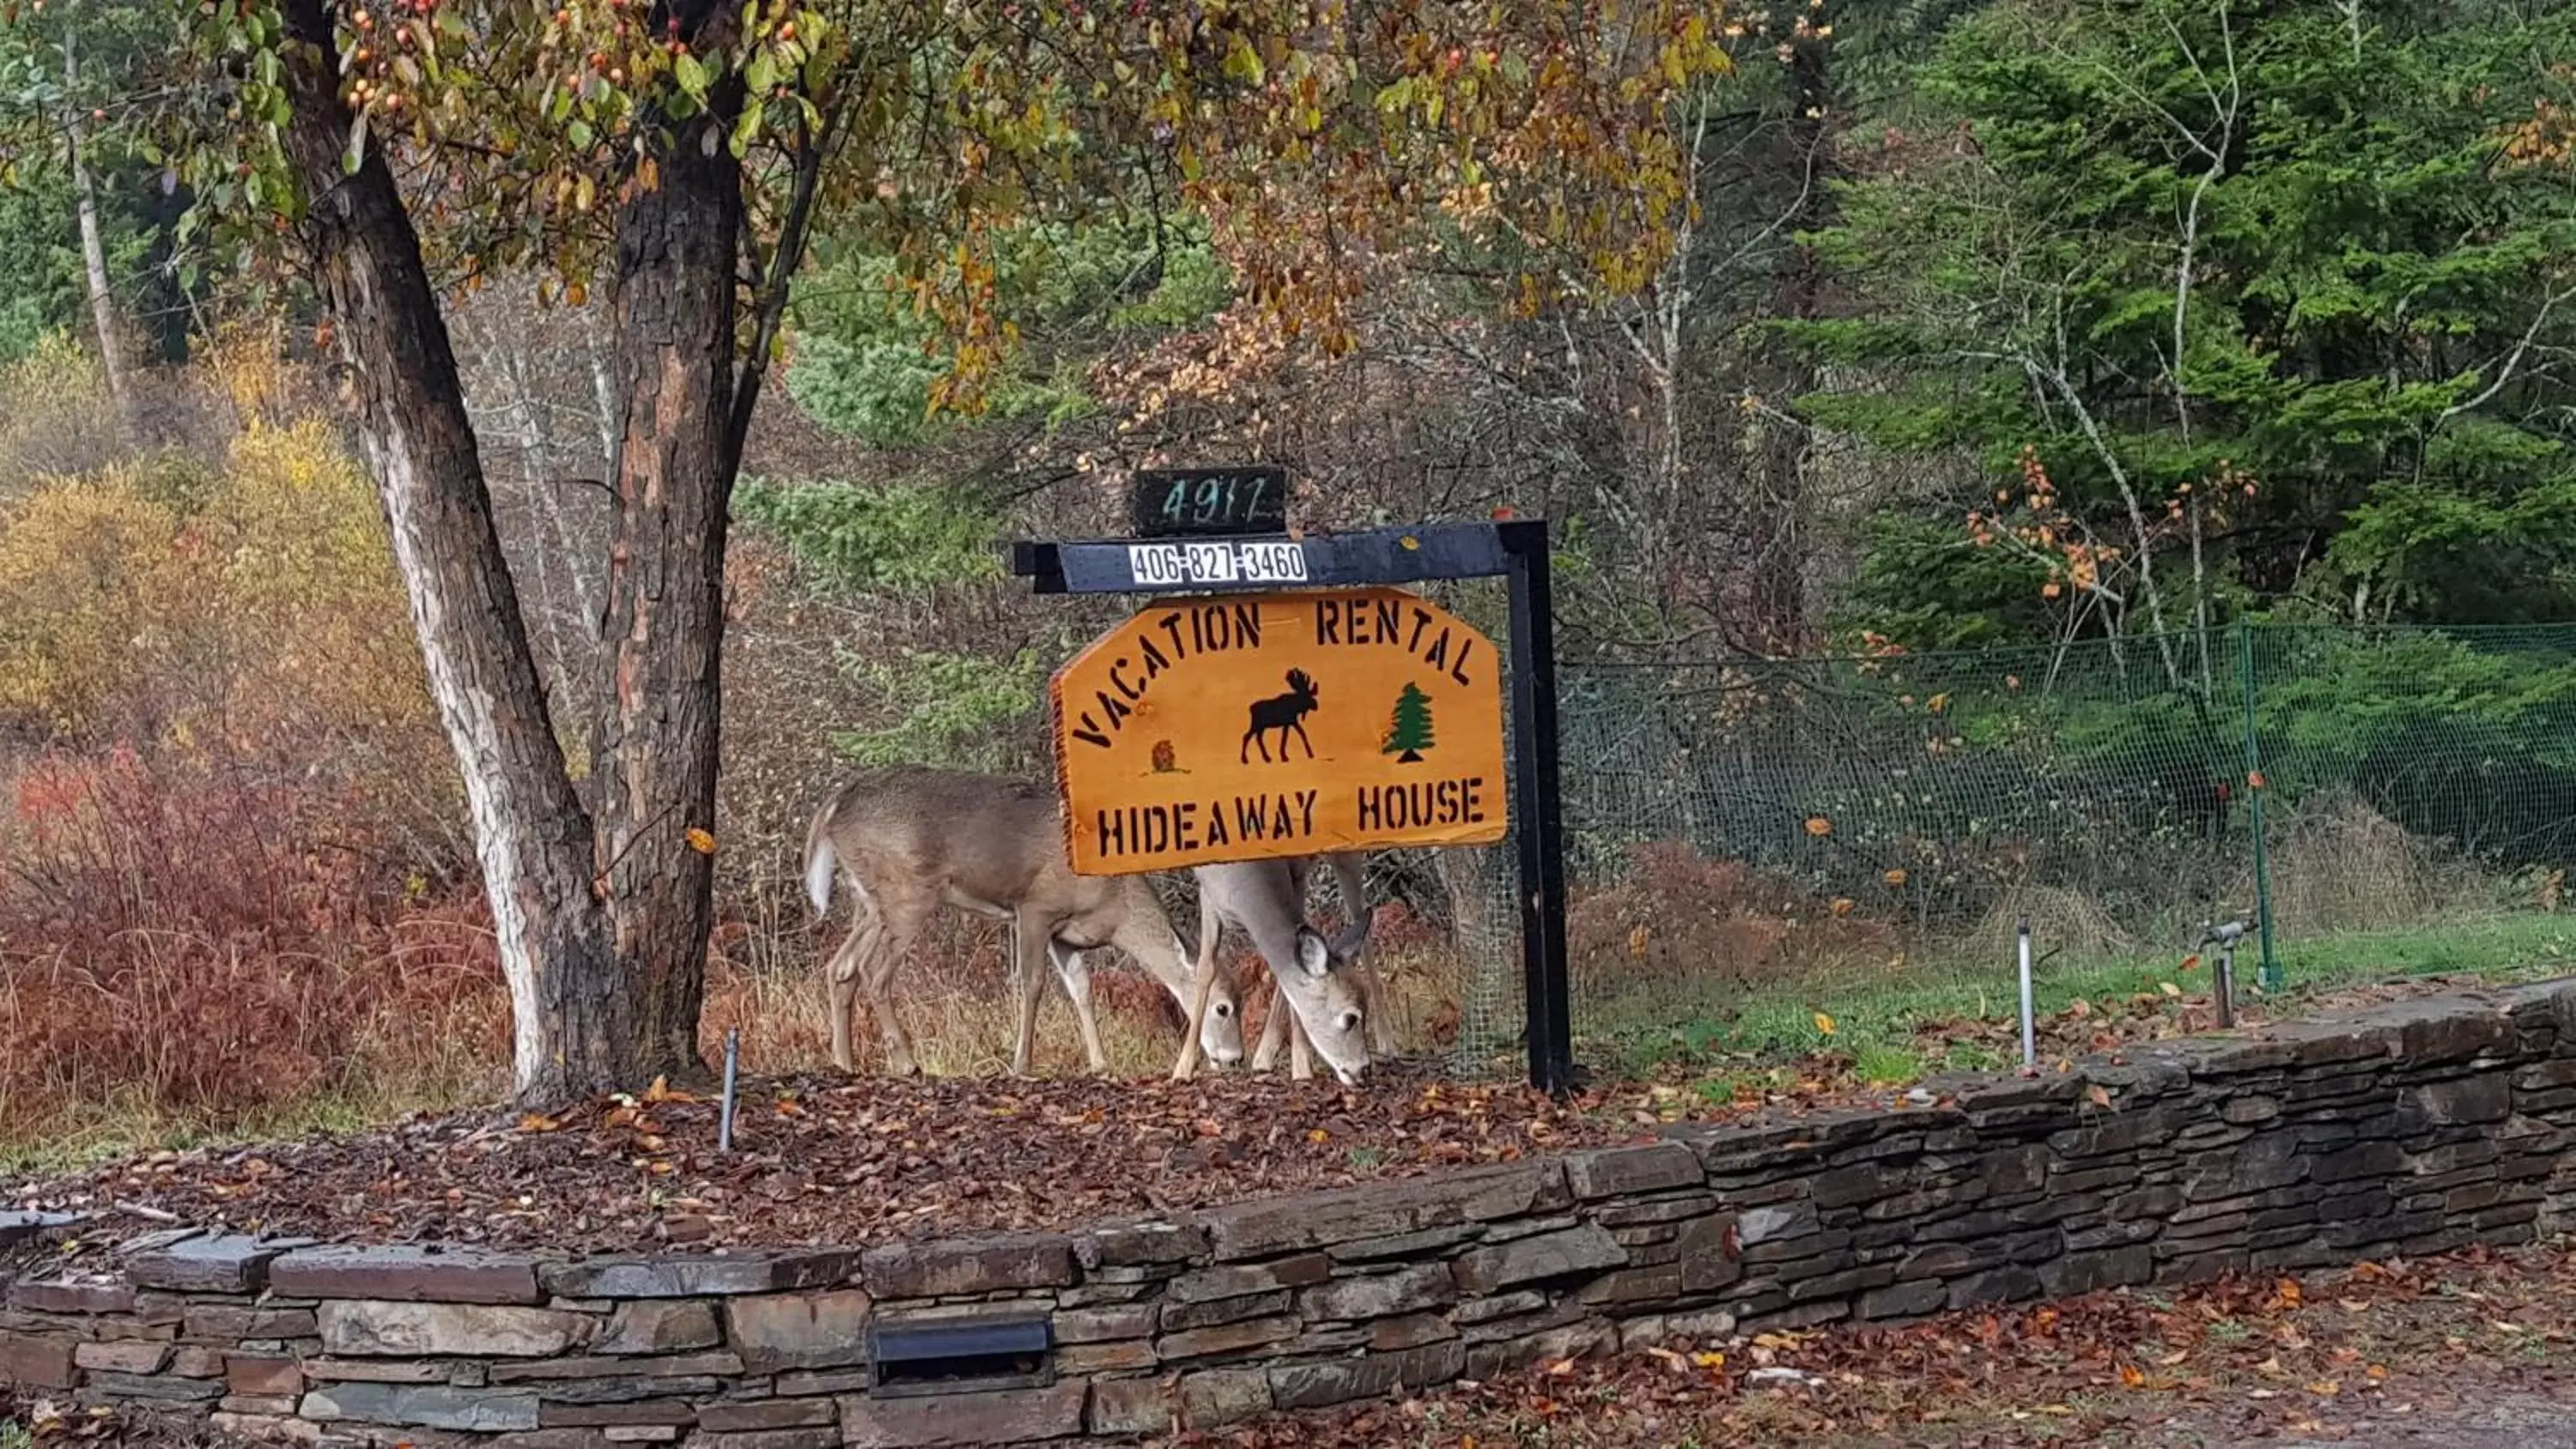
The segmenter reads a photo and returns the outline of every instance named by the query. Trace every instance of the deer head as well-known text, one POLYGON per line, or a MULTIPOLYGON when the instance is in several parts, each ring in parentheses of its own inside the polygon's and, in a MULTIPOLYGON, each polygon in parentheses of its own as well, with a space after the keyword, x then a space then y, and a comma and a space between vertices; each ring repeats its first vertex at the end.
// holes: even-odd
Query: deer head
POLYGON ((1287 672, 1286 681, 1294 694, 1309 702, 1315 701, 1318 697, 1318 689, 1309 675, 1301 669, 1292 668, 1287 672))
POLYGON ((1364 1030, 1363 992, 1346 967, 1351 960, 1312 928, 1301 924, 1297 929, 1294 962, 1277 976, 1289 1008, 1295 1012, 1314 1050, 1344 1085, 1358 1085, 1370 1061, 1364 1030))

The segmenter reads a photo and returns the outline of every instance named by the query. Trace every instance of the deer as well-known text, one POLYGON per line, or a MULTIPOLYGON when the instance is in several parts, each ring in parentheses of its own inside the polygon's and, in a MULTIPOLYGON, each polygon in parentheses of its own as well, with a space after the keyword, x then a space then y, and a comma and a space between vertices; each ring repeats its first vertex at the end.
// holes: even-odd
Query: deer
MULTIPOLYGON (((1274 859, 1205 865, 1194 868, 1200 895, 1200 938, 1188 1018, 1195 1027, 1222 977, 1217 952, 1226 923, 1243 929, 1272 970, 1272 993, 1257 1070, 1274 1066, 1280 1037, 1285 1036, 1292 1052, 1291 1078, 1304 1081, 1313 1075, 1308 1050, 1320 1055, 1344 1085, 1357 1085, 1368 1064, 1373 1044, 1378 1055, 1393 1056, 1395 1048, 1381 981, 1363 956, 1370 928, 1358 853, 1342 852, 1321 858, 1334 872, 1352 919, 1338 940, 1328 943, 1306 920, 1303 903, 1313 858, 1274 859), (1361 1041, 1362 1022, 1371 1027, 1372 1044, 1361 1041)), ((1182 1054, 1172 1074, 1175 1081, 1189 1081, 1198 1066, 1195 1038, 1185 1029, 1182 1054)))
POLYGON ((1278 759, 1287 760, 1287 741, 1291 732, 1305 745, 1309 759, 1315 757, 1311 742, 1302 726, 1302 717, 1318 707, 1318 690, 1312 678, 1302 669, 1292 668, 1285 675, 1290 692, 1253 702, 1249 711, 1249 725, 1239 748, 1239 763, 1248 763, 1249 751, 1258 746, 1265 762, 1272 761, 1265 737, 1274 730, 1282 741, 1278 759))
POLYGON ((851 1031, 855 1000, 864 993, 883 1040, 890 1072, 903 1077, 918 1072, 909 1040, 894 1014, 889 988, 894 970, 932 913, 944 904, 1011 925, 1017 1021, 1011 1070, 1022 1077, 1030 1072, 1039 999, 1049 965, 1073 1004, 1091 1072, 1106 1072, 1107 1062, 1090 1001, 1085 951, 1113 945, 1143 965, 1187 1013, 1190 1046, 1222 1065, 1242 1060, 1238 988, 1230 975, 1196 973, 1147 876, 1076 876, 1068 861, 1060 806, 1052 793, 1021 781, 960 771, 901 767, 875 770, 849 782, 817 811, 806 835, 803 882, 818 919, 828 918, 836 873, 847 881, 857 907, 852 931, 826 964, 835 1066, 854 1072, 851 1031))

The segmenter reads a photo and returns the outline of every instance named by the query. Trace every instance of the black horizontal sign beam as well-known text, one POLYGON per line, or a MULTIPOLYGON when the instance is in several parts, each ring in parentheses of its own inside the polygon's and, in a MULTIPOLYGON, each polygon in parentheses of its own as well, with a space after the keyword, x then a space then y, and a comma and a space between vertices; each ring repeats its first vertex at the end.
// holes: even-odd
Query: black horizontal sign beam
POLYGON ((1031 579, 1034 591, 1043 594, 1219 592, 1402 583, 1498 576, 1510 571, 1512 549, 1505 543, 1504 530, 1536 524, 1456 523, 1346 533, 1183 539, 1068 541, 1016 541, 1009 546, 1012 574, 1031 579))

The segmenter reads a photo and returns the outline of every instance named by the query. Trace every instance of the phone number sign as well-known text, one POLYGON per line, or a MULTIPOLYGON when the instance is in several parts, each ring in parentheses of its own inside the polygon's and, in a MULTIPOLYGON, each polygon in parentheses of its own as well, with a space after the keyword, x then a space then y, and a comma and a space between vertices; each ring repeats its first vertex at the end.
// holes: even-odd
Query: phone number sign
POLYGON ((1050 680, 1053 738, 1072 868, 1082 875, 1113 875, 1177 869, 1202 864, 1390 846, 1479 844, 1501 839, 1507 829, 1501 655, 1483 632, 1428 599, 1389 587, 1169 601, 1145 608, 1069 662, 1050 680))

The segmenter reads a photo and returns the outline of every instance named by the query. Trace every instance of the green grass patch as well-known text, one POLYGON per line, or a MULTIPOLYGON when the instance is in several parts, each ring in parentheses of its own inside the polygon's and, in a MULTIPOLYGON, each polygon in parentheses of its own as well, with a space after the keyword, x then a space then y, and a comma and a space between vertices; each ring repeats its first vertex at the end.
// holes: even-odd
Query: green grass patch
MULTIPOLYGON (((1850 1057, 1861 1080, 1894 1085, 1937 1071, 1997 1070, 2011 1063, 1988 1046, 1964 1044, 1927 1059, 1917 1036, 1923 1027, 1951 1020, 2011 1021, 2017 1013, 2018 984, 2012 961, 1951 962, 1825 974, 1798 982, 1735 989, 1720 981, 1659 981, 1594 993, 1576 984, 1579 1056, 1643 1077, 1678 1067, 1711 1069, 1710 1092, 1730 1096, 1750 1066, 1826 1050, 1850 1057)), ((2464 975, 2497 985, 2576 972, 2576 918, 2539 914, 2482 914, 2404 928, 2278 942, 2285 985, 2279 996, 2258 998, 2260 951, 2249 944, 2237 953, 2238 999, 2261 1000, 2271 1015, 2294 1009, 2301 1000, 2352 987, 2430 975, 2464 975)), ((2043 1018, 2064 1012, 2076 999, 2111 1003, 2177 986, 2188 996, 2205 996, 2213 990, 2214 951, 2186 971, 2180 949, 2088 960, 2050 953, 2043 941, 2033 975, 2036 1010, 2043 1018)))

